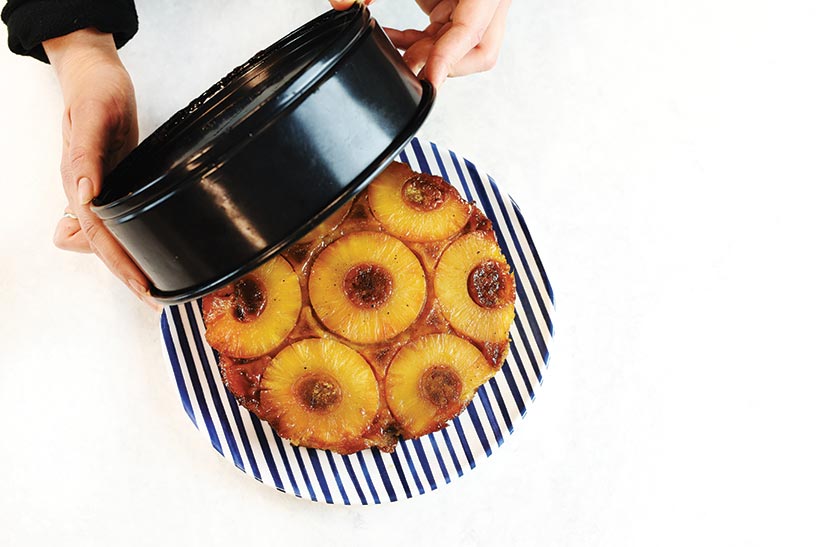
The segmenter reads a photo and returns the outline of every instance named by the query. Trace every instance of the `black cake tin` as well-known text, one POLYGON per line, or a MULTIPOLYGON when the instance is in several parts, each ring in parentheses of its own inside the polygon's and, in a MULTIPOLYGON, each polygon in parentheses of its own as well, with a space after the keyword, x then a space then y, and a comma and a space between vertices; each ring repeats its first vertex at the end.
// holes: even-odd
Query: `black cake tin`
POLYGON ((152 296, 163 302, 176 303, 195 299, 247 273, 297 240, 364 188, 408 143, 428 114, 436 94, 431 84, 415 76, 366 7, 356 4, 347 12, 328 11, 272 45, 238 67, 152 133, 105 178, 103 188, 91 207, 150 279, 152 296))

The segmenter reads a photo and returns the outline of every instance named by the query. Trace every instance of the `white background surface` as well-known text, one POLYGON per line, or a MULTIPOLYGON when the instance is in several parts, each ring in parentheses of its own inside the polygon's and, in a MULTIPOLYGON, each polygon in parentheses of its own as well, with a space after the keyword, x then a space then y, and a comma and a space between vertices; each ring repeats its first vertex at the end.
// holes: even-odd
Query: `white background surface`
MULTIPOLYGON (((523 207, 557 294, 556 345, 536 403, 507 444, 468 475, 433 493, 388 507, 346 508, 300 501, 256 483, 221 458, 187 420, 165 370, 156 318, 92 258, 53 249, 50 236, 64 205, 59 175, 61 97, 50 67, 0 51, 0 146, 3 196, 0 228, 0 545, 281 544, 349 544, 546 545, 818 545, 819 382, 818 186, 820 179, 819 3, 811 1, 515 1, 500 62, 493 72, 448 82, 420 136, 454 149, 493 175, 523 207)), ((142 29, 122 53, 136 85, 143 137, 236 64, 325 8, 323 0, 233 1, 138 1, 142 29)), ((423 20, 410 0, 382 0, 374 12, 385 25, 409 27, 423 20)))

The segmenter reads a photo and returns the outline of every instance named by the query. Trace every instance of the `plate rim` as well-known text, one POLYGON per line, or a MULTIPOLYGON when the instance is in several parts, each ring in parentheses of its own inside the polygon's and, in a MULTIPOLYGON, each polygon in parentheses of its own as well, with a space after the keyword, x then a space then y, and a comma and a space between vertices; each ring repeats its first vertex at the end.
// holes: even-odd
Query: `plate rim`
MULTIPOLYGON (((200 300, 165 306, 160 316, 161 342, 169 376, 176 389, 179 400, 190 421, 220 455, 242 472, 271 487, 299 498, 331 504, 368 505, 394 502, 419 496, 453 482, 482 461, 489 458, 512 434, 534 402, 548 367, 554 327, 552 320, 554 313, 554 293, 542 261, 519 206, 512 197, 501 191, 494 179, 489 174, 478 169, 474 163, 450 150, 439 146, 432 141, 422 141, 415 136, 400 153, 396 159, 411 166, 414 170, 437 171, 453 185, 466 200, 474 202, 490 219, 505 255, 517 277, 522 274, 528 276, 528 286, 534 299, 538 299, 541 315, 545 319, 546 333, 540 330, 531 334, 542 340, 543 352, 539 344, 539 355, 533 356, 530 349, 527 350, 537 382, 525 381, 528 374, 522 369, 520 373, 526 388, 522 400, 516 399, 518 414, 511 418, 502 403, 496 378, 502 375, 502 370, 507 367, 513 351, 513 339, 510 354, 494 377, 483 384, 466 409, 442 430, 413 440, 401 440, 393 454, 381 453, 375 447, 350 456, 325 455, 332 473, 327 479, 322 471, 324 467, 318 454, 329 452, 301 447, 290 449, 296 456, 295 461, 288 462, 286 445, 290 446, 289 442, 278 437, 268 424, 260 420, 238 404, 224 385, 217 369, 216 386, 211 376, 204 370, 210 393, 220 392, 221 398, 227 398, 226 404, 219 413, 219 407, 211 400, 217 415, 209 425, 210 416, 206 419, 205 428, 200 427, 190 393, 183 394, 182 388, 194 382, 185 382, 181 361, 175 364, 171 351, 180 352, 179 339, 181 329, 185 330, 186 337, 196 342, 197 338, 190 338, 188 331, 193 334, 194 324, 198 323, 196 313, 192 318, 189 306, 199 307, 200 300), (491 420, 496 425, 492 429, 493 436, 482 441, 483 450, 468 451, 460 419, 468 415, 472 425, 476 426, 477 401, 482 405, 489 419, 492 405, 487 389, 497 398, 496 405, 503 414, 504 419, 500 426, 509 429, 499 433, 495 415, 491 420), (250 446, 248 427, 233 439, 233 443, 229 440, 226 427, 230 428, 230 423, 226 424, 222 417, 228 414, 228 406, 234 419, 241 418, 242 423, 249 422, 257 436, 273 437, 267 452, 261 447, 266 460, 255 465, 252 455, 256 446, 250 446), (289 476, 287 482, 281 476, 278 485, 272 468, 270 472, 273 483, 264 480, 258 467, 265 463, 275 463, 276 457, 268 457, 268 452, 272 453, 275 444, 285 468, 278 471, 289 476), (371 454, 378 472, 377 478, 388 481, 382 485, 388 495, 386 499, 378 494, 367 467, 363 454, 371 454), (468 465, 458 465, 458 460, 446 430, 458 437, 463 446, 468 465), (443 437, 455 468, 456 474, 449 473, 442 457, 445 447, 439 449, 435 434, 443 437), (339 462, 333 462, 336 457, 341 457, 350 479, 347 483, 355 486, 355 493, 345 494, 346 489, 340 477, 339 462), (514 265, 506 243, 502 245, 508 236, 516 248, 516 256, 525 268, 520 273, 514 265), (493 198, 503 216, 504 225, 500 225, 491 202, 491 196, 485 192, 492 190, 493 198), (402 484, 388 489, 390 470, 395 470, 402 484), (224 447, 215 429, 217 423, 223 428, 228 447, 224 447), (336 499, 330 494, 328 484, 335 479, 335 490, 341 493, 342 499, 336 499), (315 471, 312 475, 318 479, 319 484, 311 484, 311 473, 306 473, 307 461, 312 465, 315 471), (362 473, 356 473, 348 463, 354 458, 361 465, 362 473), (236 456, 240 448, 237 442, 241 442, 245 452, 244 465, 236 456), (456 173, 448 173, 442 158, 449 158, 456 173), (517 226, 520 232, 507 233, 503 240, 500 230, 517 226), (437 462, 442 472, 434 473, 445 480, 435 480, 433 469, 437 462), (486 212, 484 201, 489 202, 492 212, 486 212), (299 470, 292 469, 287 463, 298 464, 299 470), (182 309, 186 310, 188 325, 182 316, 182 309), (396 456, 402 448, 404 462, 396 456), (304 481, 294 480, 300 471, 304 481), (438 165, 432 169, 430 163, 433 158, 438 165), (179 319, 174 319, 172 309, 176 309, 179 319), (428 158, 425 147, 432 152, 432 158, 428 158), (307 487, 305 491, 297 486, 298 482, 307 487), (530 257, 524 256, 524 248, 529 251, 530 257), (175 328, 177 337, 176 343, 172 332, 175 328), (509 207, 505 207, 504 198, 509 201, 509 207), (537 285, 539 280, 543 283, 543 289, 537 285), (168 316, 175 326, 172 330, 168 316), (467 172, 462 171, 459 160, 467 172), (251 417, 242 416, 243 411, 251 417), (251 464, 252 469, 247 469, 247 464, 251 464), (432 450, 424 446, 425 441, 432 450), (518 238, 525 240, 522 245, 518 238), (483 191, 485 195, 475 195, 483 191), (271 431, 263 431, 266 426, 271 431), (473 193, 467 187, 472 186, 473 193), (412 452, 407 445, 412 445, 412 452), (417 472, 416 465, 421 468, 417 472), (288 481, 292 488, 288 489, 288 481)), ((529 349, 529 339, 525 340, 516 325, 521 323, 519 316, 522 298, 517 298, 516 315, 511 333, 514 329, 521 337, 522 345, 529 349)), ((202 366, 216 367, 207 357, 202 366)), ((194 394, 201 404, 200 396, 194 384, 194 394)), ((516 355, 519 370, 522 366, 522 358, 516 355)), ((197 345, 197 351, 202 352, 201 339, 197 345)), ((184 363, 190 374, 192 363, 184 363)), ((505 370, 506 381, 512 382, 505 370)), ((524 298, 527 303, 529 317, 529 298, 524 298)), ((188 351, 193 355, 194 349, 189 346, 188 351)), ((528 317, 529 325, 534 320, 528 317)), ((199 413, 204 420, 203 410, 199 413)), ((175 360, 180 361, 178 354, 175 360)))

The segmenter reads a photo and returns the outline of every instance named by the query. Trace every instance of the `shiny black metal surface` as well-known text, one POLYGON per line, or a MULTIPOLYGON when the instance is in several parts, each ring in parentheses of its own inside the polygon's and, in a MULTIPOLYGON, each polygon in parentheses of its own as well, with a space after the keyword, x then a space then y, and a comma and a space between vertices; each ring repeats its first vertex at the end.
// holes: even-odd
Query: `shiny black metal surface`
POLYGON ((152 282, 152 295, 165 302, 180 302, 201 296, 253 269, 321 222, 375 177, 409 141, 428 114, 435 93, 430 83, 417 80, 366 8, 357 5, 346 12, 328 12, 273 45, 238 68, 152 134, 106 177, 102 193, 94 202, 94 209, 152 282))

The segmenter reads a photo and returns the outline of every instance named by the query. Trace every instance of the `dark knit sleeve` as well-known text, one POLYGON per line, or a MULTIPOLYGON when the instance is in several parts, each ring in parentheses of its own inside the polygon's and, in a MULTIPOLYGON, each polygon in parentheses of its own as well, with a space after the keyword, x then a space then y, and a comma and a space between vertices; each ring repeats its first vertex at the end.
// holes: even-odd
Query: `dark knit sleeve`
POLYGON ((28 55, 45 62, 49 62, 42 46, 43 41, 70 33, 81 28, 93 27, 103 32, 111 33, 118 48, 125 44, 136 33, 138 26, 136 10, 133 0, 8 0, 2 11, 2 20, 8 27, 8 45, 12 52, 23 55, 28 55))

